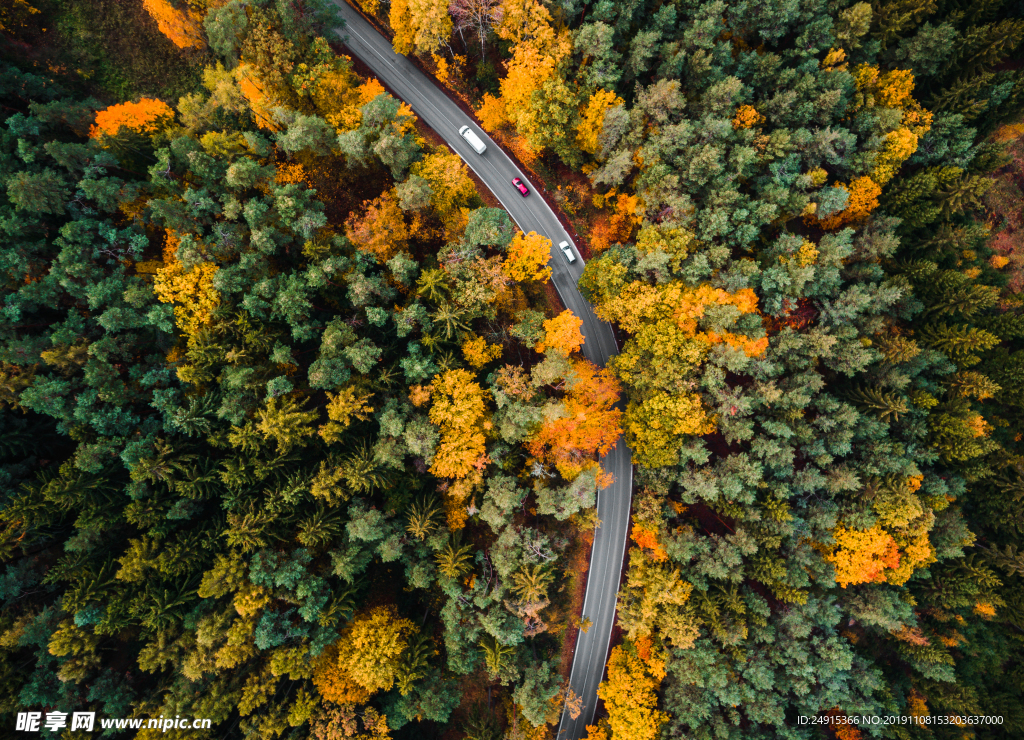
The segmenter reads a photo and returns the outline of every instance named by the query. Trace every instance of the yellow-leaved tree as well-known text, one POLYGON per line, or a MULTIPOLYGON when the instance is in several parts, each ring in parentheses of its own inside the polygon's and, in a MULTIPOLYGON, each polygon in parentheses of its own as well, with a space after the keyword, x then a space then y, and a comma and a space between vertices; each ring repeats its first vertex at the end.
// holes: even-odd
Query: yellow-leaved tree
POLYGON ((175 232, 167 229, 163 254, 163 266, 157 269, 154 284, 154 293, 161 302, 175 304, 174 313, 177 326, 187 336, 190 345, 201 328, 209 323, 211 311, 220 303, 220 294, 213 283, 218 267, 214 262, 204 262, 187 270, 177 258, 177 250, 181 240, 175 232))
POLYGON ((929 540, 929 534, 935 523, 934 510, 923 503, 918 495, 924 476, 915 475, 904 478, 870 479, 867 484, 871 494, 871 506, 878 519, 873 526, 865 530, 840 524, 833 531, 834 545, 814 544, 835 567, 835 579, 842 588, 852 584, 883 582, 895 585, 903 585, 915 570, 936 561, 934 551, 929 540))
MULTIPOLYGON (((440 430, 440 438, 429 471, 438 477, 452 479, 447 485, 444 505, 449 527, 454 530, 462 529, 467 518, 465 502, 475 488, 483 483, 483 471, 489 461, 486 451, 486 433, 491 427, 487 411, 488 392, 477 383, 473 374, 466 370, 454 369, 436 375, 429 387, 431 405, 427 417, 440 430)), ((414 387, 410 395, 414 403, 422 397, 423 389, 414 387)))
POLYGON ((451 36, 453 25, 452 18, 449 12, 447 0, 392 0, 389 18, 390 23, 394 31, 393 48, 398 54, 409 54, 415 52, 421 54, 431 54, 437 51, 451 36))
MULTIPOLYGON (((819 223, 822 228, 833 229, 862 221, 877 207, 882 186, 894 177, 904 162, 917 151, 919 138, 930 130, 933 116, 912 97, 915 82, 912 71, 897 69, 882 73, 877 66, 861 64, 852 72, 857 91, 849 112, 870 108, 894 109, 900 112, 899 123, 885 134, 882 146, 875 156, 874 166, 871 172, 853 180, 849 184, 838 183, 834 186, 848 191, 848 201, 845 209, 821 219, 819 223)), ((812 223, 817 221, 812 214, 807 220, 812 223)))
POLYGON ((583 321, 571 311, 567 309, 555 317, 544 321, 543 326, 545 333, 544 339, 535 347, 537 352, 543 353, 549 349, 553 349, 566 356, 578 351, 584 344, 584 336, 580 330, 583 321))
POLYGON ((507 250, 507 257, 503 264, 503 270, 510 279, 517 281, 531 280, 548 281, 551 276, 551 268, 547 266, 551 258, 552 241, 547 238, 532 231, 525 235, 521 232, 517 232, 513 238, 507 250))
POLYGON ((486 131, 494 133, 503 128, 509 121, 507 112, 502 98, 493 95, 489 93, 485 93, 480 106, 477 110, 477 114, 482 126, 486 131))
POLYGON ((476 381, 471 372, 456 368, 437 375, 430 384, 431 394, 430 421, 440 429, 441 437, 429 472, 443 478, 465 478, 473 473, 486 454, 485 442, 486 406, 487 392, 476 381))
POLYGON ((599 88, 589 98, 583 110, 580 123, 577 128, 576 142, 580 149, 591 154, 597 154, 601 149, 599 139, 607 113, 611 109, 624 104, 624 101, 613 92, 599 88))
POLYGON ((328 403, 326 408, 329 420, 326 424, 320 426, 319 431, 320 436, 329 444, 339 440, 344 431, 349 427, 353 420, 366 420, 374 409, 366 404, 372 397, 373 393, 361 393, 354 385, 342 389, 336 394, 328 393, 328 403))
POLYGON ((357 128, 361 121, 361 106, 385 90, 375 78, 361 85, 359 78, 353 73, 350 64, 341 64, 319 76, 309 95, 311 101, 319 113, 337 130, 341 132, 357 128), (373 94, 367 99, 367 93, 372 90, 373 94))
MULTIPOLYGON (((710 345, 725 343, 752 357, 761 355, 767 347, 767 337, 753 338, 728 331, 701 330, 700 321, 710 306, 732 306, 741 314, 757 313, 757 297, 751 289, 745 289, 732 293, 707 285, 691 288, 680 282, 652 285, 642 281, 635 281, 625 285, 598 305, 596 312, 603 319, 615 322, 632 335, 621 354, 612 363, 619 378, 637 389, 626 410, 626 433, 637 462, 654 467, 677 464, 680 446, 688 436, 709 434, 715 429, 714 419, 707 414, 698 395, 687 388, 686 382, 702 362, 710 345)), ((612 282, 616 280, 614 263, 604 277, 612 282)))
POLYGON ((0 5, 0 32, 13 33, 25 26, 25 22, 27 18, 42 12, 24 0, 8 0, 0 5))
POLYGON ((533 92, 540 89, 545 81, 555 77, 555 70, 559 62, 572 52, 572 43, 567 29, 557 30, 547 8, 538 0, 505 0, 502 4, 502 20, 496 30, 500 38, 513 42, 512 58, 507 65, 507 73, 500 83, 501 98, 507 115, 519 132, 525 134, 534 130, 533 120, 535 115, 531 100, 533 92))
POLYGON ((617 615, 619 624, 630 639, 639 640, 655 632, 675 648, 686 649, 692 647, 699 634, 696 618, 683 607, 689 599, 693 588, 691 584, 683 580, 679 568, 667 564, 668 557, 658 541, 657 533, 636 521, 635 516, 631 537, 640 546, 631 548, 626 583, 620 591, 617 615))
POLYGON ((426 156, 411 166, 410 172, 425 179, 430 186, 432 204, 438 216, 445 225, 449 238, 458 238, 466 226, 468 209, 478 197, 475 184, 469 175, 469 170, 460 158, 456 155, 444 150, 426 156))
POLYGON ((666 674, 663 658, 653 653, 649 640, 641 639, 634 645, 627 643, 613 648, 607 666, 607 679, 600 684, 598 695, 604 702, 609 715, 607 720, 610 733, 610 740, 655 740, 658 736, 660 728, 668 719, 667 715, 657 709, 658 698, 657 690, 666 674), (646 652, 646 660, 641 654, 646 652))
POLYGON ((478 369, 501 356, 501 346, 489 344, 483 337, 478 337, 474 336, 466 340, 462 346, 463 355, 468 363, 473 367, 478 369))
POLYGON ((837 527, 833 532, 836 543, 835 549, 826 555, 826 559, 835 566, 837 583, 844 588, 851 584, 878 582, 886 582, 885 570, 896 568, 901 562, 897 546, 891 535, 880 526, 876 525, 867 530, 859 530, 842 526, 837 527))
POLYGON ((414 623, 398 616, 397 609, 389 606, 379 606, 357 614, 347 625, 336 642, 324 652, 314 668, 313 681, 323 697, 338 704, 363 703, 376 693, 391 689, 397 677, 402 653, 408 647, 408 638, 417 631, 414 623))

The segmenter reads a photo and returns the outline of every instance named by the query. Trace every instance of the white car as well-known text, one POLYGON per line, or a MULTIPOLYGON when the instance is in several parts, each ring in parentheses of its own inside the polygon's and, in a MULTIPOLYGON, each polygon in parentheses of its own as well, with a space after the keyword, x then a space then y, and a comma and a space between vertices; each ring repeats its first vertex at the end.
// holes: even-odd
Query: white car
POLYGON ((471 146, 477 153, 482 155, 486 150, 486 146, 479 136, 467 126, 464 126, 459 129, 459 133, 471 146))
POLYGON ((577 260, 568 241, 561 241, 558 246, 563 253, 569 263, 573 263, 577 260))

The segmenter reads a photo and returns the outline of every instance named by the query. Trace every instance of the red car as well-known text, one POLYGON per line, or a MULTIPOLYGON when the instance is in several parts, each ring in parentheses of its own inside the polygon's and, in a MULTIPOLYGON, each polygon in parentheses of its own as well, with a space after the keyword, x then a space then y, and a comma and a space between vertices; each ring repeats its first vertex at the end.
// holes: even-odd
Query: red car
POLYGON ((529 190, 525 185, 519 177, 512 178, 512 183, 518 190, 523 197, 529 196, 529 190))

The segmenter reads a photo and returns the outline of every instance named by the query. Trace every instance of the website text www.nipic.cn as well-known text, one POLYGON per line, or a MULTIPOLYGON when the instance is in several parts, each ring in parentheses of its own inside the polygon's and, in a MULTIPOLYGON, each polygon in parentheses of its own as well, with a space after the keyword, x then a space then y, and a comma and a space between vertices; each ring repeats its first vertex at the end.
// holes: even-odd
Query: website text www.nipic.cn
POLYGON ((146 719, 142 718, 101 718, 97 721, 96 712, 18 712, 15 731, 32 732, 56 732, 66 729, 84 731, 92 731, 96 729, 154 729, 166 732, 172 729, 186 730, 193 729, 209 729, 212 723, 210 719, 200 718, 163 717, 146 719))

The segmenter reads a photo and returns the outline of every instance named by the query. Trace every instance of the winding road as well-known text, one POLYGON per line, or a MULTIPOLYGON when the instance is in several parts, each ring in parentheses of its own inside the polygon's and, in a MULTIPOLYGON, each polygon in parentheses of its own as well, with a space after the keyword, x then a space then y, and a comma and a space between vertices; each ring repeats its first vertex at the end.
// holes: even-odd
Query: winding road
MULTIPOLYGON (((363 62, 395 96, 402 100, 461 157, 496 196, 522 231, 534 231, 551 239, 553 245, 572 240, 553 211, 517 166, 440 88, 407 59, 393 51, 390 43, 347 3, 335 0, 346 26, 337 32, 350 52, 363 62), (479 156, 457 132, 466 124, 488 145, 485 153, 479 156), (515 190, 510 180, 518 175, 534 193, 525 199, 515 190)), ((563 709, 557 740, 578 740, 586 735, 586 725, 593 723, 597 694, 608 655, 629 522, 632 481, 631 453, 622 438, 602 460, 603 469, 614 476, 615 483, 597 494, 597 512, 601 523, 595 533, 582 617, 592 622, 587 632, 579 631, 569 685, 584 706, 575 720, 563 709)), ((552 249, 552 280, 565 306, 583 320, 584 355, 592 362, 603 367, 618 351, 610 325, 598 319, 576 285, 585 265, 573 246, 578 260, 570 265, 556 245, 552 249)))

